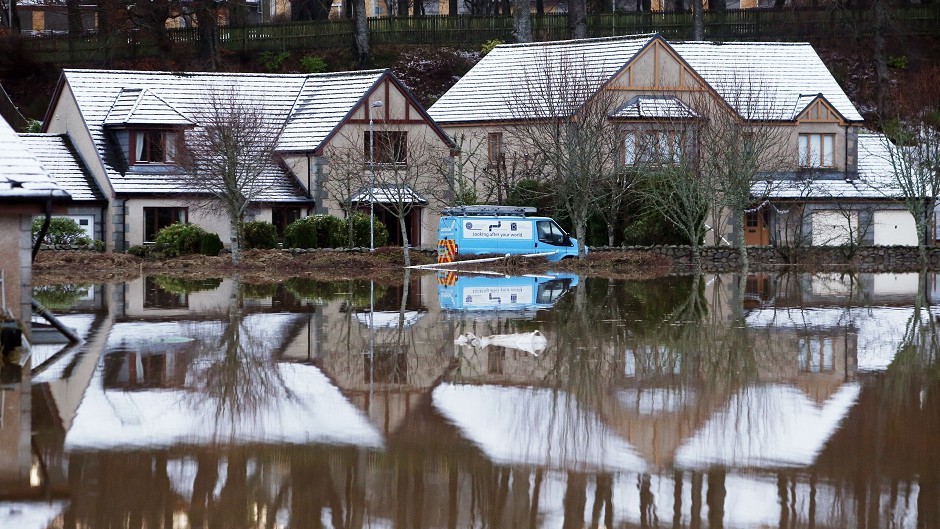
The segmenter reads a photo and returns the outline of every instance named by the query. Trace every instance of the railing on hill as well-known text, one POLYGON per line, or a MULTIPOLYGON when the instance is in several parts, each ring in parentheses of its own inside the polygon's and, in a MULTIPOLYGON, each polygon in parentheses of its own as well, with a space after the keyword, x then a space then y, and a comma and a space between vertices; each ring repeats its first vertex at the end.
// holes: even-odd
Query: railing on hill
MULTIPOLYGON (((852 9, 748 9, 705 13, 705 34, 707 40, 803 40, 813 38, 844 38, 869 36, 872 32, 872 16, 870 10, 852 9)), ((162 45, 151 35, 138 32, 117 33, 111 35, 16 37, 0 40, 0 52, 7 46, 9 53, 22 53, 37 62, 86 64, 194 51, 200 38, 195 28, 167 30, 167 39, 162 45)), ((513 18, 504 16, 429 16, 402 18, 370 18, 369 25, 373 45, 401 45, 414 44, 478 46, 492 38, 512 42, 513 18)), ((310 51, 351 46, 354 28, 351 20, 336 20, 219 28, 219 47, 229 53, 254 53, 266 51, 310 51)), ((669 39, 687 39, 692 37, 692 18, 690 13, 620 13, 589 16, 589 35, 593 37, 657 32, 669 39)), ((893 11, 894 26, 907 35, 940 35, 940 4, 902 7, 893 11)), ((566 14, 551 14, 532 18, 533 36, 537 41, 562 40, 570 37, 566 14)))

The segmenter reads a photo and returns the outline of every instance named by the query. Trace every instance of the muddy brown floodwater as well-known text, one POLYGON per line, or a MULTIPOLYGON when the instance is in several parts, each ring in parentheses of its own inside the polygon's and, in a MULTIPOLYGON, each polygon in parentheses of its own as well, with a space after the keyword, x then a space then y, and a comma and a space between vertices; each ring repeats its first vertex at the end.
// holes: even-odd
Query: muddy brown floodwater
POLYGON ((39 285, 34 295, 85 338, 78 346, 56 343, 55 336, 37 329, 26 370, 4 375, 0 445, 0 527, 332 528, 805 527, 940 527, 940 376, 937 362, 940 285, 932 274, 786 274, 679 276, 642 280, 587 278, 561 271, 523 275, 412 274, 404 281, 286 279, 271 283, 234 281, 231 277, 171 277, 146 273, 118 283, 39 285))

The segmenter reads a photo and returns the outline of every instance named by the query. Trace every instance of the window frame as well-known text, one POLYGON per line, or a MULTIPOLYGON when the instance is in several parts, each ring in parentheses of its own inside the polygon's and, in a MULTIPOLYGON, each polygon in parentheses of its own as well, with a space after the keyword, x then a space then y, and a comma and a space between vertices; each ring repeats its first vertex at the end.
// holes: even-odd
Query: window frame
POLYGON ((189 223, 189 208, 180 206, 171 206, 167 207, 159 206, 143 207, 143 243, 151 243, 155 242, 155 238, 160 229, 167 226, 178 223, 189 223), (159 227, 159 216, 152 219, 148 218, 151 214, 158 214, 159 210, 169 210, 172 218, 176 213, 182 220, 177 220, 159 227))
POLYGON ((831 169, 836 167, 835 158, 835 133, 822 133, 815 132, 811 133, 798 133, 797 149, 798 165, 804 169, 831 169), (814 156, 818 156, 818 160, 814 160, 814 156), (814 147, 818 149, 814 154, 814 147))
POLYGON ((370 142, 371 134, 368 130, 363 133, 364 143, 364 158, 368 164, 373 163, 377 166, 403 166, 408 164, 408 132, 401 130, 386 130, 374 131, 375 137, 375 143, 371 146, 374 153, 370 152, 370 142), (395 160, 388 159, 387 156, 393 150, 395 155, 395 160))
POLYGON ((621 159, 625 166, 634 167, 644 165, 655 165, 659 166, 680 164, 686 157, 688 142, 687 130, 671 129, 634 129, 626 130, 622 142, 623 153, 621 159), (660 156, 659 152, 668 149, 666 156, 660 156))
POLYGON ((165 128, 137 128, 128 130, 128 153, 127 157, 129 166, 144 165, 177 165, 179 154, 182 149, 184 133, 181 129, 165 128), (159 142, 159 160, 155 153, 155 146, 159 142), (159 134, 159 141, 155 142, 153 138, 159 134), (143 141, 143 145, 139 144, 143 141))
POLYGON ((503 149, 503 141, 504 137, 502 132, 489 132, 487 135, 487 142, 488 164, 489 167, 494 167, 498 165, 503 157, 504 154, 503 149))

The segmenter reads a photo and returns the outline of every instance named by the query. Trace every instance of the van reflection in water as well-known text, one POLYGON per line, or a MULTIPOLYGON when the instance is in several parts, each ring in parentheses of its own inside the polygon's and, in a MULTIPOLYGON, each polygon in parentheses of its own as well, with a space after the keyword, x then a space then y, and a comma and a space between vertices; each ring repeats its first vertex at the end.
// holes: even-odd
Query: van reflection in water
POLYGON ((560 298, 578 284, 578 276, 570 274, 551 273, 542 275, 504 276, 462 276, 452 272, 438 272, 438 298, 441 309, 445 311, 509 311, 525 313, 552 308, 560 298))

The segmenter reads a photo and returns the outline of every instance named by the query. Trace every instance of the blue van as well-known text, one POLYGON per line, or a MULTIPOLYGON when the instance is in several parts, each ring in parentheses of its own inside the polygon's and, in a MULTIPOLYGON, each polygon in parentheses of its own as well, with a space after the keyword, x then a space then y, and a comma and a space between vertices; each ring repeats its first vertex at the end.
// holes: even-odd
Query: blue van
POLYGON ((567 257, 577 257, 579 241, 569 236, 552 218, 533 216, 536 209, 510 206, 482 206, 445 207, 439 222, 438 233, 438 252, 439 262, 451 262, 459 255, 500 254, 526 254, 547 253, 546 257, 551 261, 559 261, 567 257))
POLYGON ((579 279, 577 275, 560 273, 503 277, 481 276, 462 276, 452 272, 438 272, 438 298, 441 309, 448 311, 507 311, 526 312, 552 308, 562 296, 578 285, 579 279))

